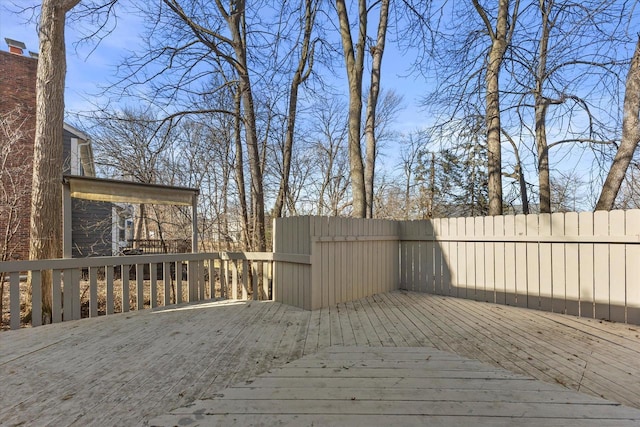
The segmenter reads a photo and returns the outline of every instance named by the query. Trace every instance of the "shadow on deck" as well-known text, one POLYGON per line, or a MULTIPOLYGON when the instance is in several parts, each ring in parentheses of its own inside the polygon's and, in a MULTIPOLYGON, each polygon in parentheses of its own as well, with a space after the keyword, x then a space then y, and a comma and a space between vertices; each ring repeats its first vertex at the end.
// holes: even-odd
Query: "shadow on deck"
POLYGON ((3 385, 0 401, 0 424, 76 425, 99 424, 125 425, 140 424, 198 400, 215 398, 222 390, 295 360, 327 351, 330 346, 367 347, 424 347, 454 354, 553 384, 640 409, 640 332, 634 327, 486 303, 410 292, 395 291, 311 312, 274 302, 240 301, 220 301, 130 313, 0 333, 0 381, 3 385))

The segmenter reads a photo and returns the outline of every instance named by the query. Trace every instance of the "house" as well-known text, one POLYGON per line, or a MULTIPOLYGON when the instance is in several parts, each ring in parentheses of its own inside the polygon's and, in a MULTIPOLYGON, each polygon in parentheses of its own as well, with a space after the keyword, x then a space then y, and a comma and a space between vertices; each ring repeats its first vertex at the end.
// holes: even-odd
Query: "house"
MULTIPOLYGON (((4 260, 17 259, 28 259, 31 188, 35 118, 37 54, 30 52, 28 56, 24 54, 26 47, 24 43, 6 38, 9 51, 0 51, 0 149, 0 162, 2 162, 0 208, 0 254, 4 260)), ((73 257, 118 254, 125 241, 131 238, 131 210, 126 206, 121 206, 106 202, 87 201, 74 199, 72 205, 73 241, 73 257)), ((63 157, 63 174, 95 177, 95 171, 91 139, 83 132, 65 123, 63 131, 64 140, 63 157)))

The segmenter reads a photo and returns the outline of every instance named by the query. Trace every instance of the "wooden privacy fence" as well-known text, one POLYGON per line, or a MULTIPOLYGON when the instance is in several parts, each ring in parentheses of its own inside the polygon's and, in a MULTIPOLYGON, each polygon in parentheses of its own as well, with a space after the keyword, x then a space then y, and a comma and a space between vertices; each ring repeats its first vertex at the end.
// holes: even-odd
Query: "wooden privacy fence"
POLYGON ((316 309, 396 289, 418 291, 628 323, 640 324, 640 210, 570 213, 441 219, 418 221, 394 221, 315 217, 282 218, 274 220, 274 299, 307 309, 316 309))
POLYGON ((625 211, 570 213, 444 219, 403 222, 399 223, 400 252, 400 287, 404 289, 525 307, 600 319, 640 324, 640 210, 625 211))
POLYGON ((398 226, 396 221, 317 217, 306 216, 274 219, 274 300, 311 310, 329 306, 392 290, 397 288, 398 268, 398 226))
POLYGON ((32 326, 42 325, 42 274, 52 275, 51 303, 52 307, 51 318, 52 323, 129 311, 218 298, 247 299, 271 299, 273 253, 211 253, 123 256, 5 262, 0 263, 0 283, 4 300, 0 307, 0 326, 15 329, 24 324, 23 319, 25 313, 32 310, 32 326), (32 277, 31 288, 25 279, 29 271, 32 277))

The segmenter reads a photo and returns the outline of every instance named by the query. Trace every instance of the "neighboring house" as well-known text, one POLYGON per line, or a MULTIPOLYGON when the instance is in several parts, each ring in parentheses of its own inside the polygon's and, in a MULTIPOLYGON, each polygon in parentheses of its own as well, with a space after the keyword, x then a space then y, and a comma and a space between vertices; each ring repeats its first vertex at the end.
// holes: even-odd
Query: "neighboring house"
MULTIPOLYGON (((12 116, 11 125, 20 126, 21 131, 14 144, 5 169, 14 172, 15 177, 21 177, 19 192, 20 197, 16 203, 18 215, 16 219, 10 252, 10 259, 28 259, 31 185, 35 120, 37 54, 30 52, 30 56, 23 55, 26 47, 23 43, 5 38, 10 52, 0 51, 0 117, 12 116)), ((131 211, 125 206, 119 206, 109 203, 72 199, 72 227, 73 257, 79 257, 117 254, 131 236, 127 231, 127 227, 131 228, 131 211)), ((81 131, 65 123, 64 128, 63 174, 95 177, 93 153, 90 138, 81 131)), ((0 230, 5 230, 8 224, 6 216, 0 215, 0 230)))

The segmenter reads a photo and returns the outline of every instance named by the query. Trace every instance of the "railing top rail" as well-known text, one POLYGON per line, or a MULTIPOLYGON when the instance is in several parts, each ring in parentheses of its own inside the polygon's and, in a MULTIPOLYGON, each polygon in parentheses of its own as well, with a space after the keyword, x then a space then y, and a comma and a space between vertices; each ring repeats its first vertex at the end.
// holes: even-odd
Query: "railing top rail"
POLYGON ((10 261, 0 262, 0 273, 35 270, 59 270, 91 267, 95 267, 142 264, 188 261, 216 260, 230 260, 273 261, 273 254, 269 252, 210 252, 206 253, 159 254, 132 255, 124 256, 77 258, 54 259, 42 260, 10 261))

